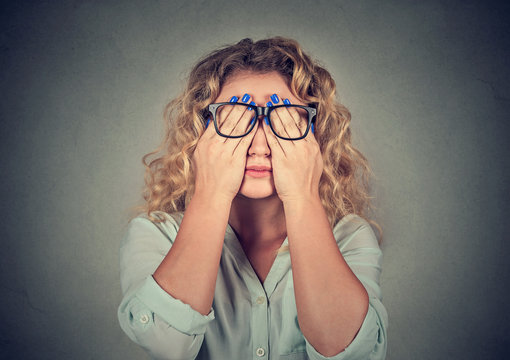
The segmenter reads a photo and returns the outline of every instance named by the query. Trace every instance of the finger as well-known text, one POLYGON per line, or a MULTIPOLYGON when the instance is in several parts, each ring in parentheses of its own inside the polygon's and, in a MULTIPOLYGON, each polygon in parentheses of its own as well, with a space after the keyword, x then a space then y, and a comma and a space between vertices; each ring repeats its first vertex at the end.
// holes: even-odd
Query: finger
POLYGON ((281 140, 275 136, 275 135, 271 129, 267 121, 266 117, 263 122, 263 128, 266 138, 267 143, 270 148, 273 155, 276 156, 285 156, 286 154, 285 150, 284 149, 280 143, 287 140, 281 140))
POLYGON ((271 112, 271 118, 270 116, 271 124, 275 130, 280 136, 287 137, 292 137, 291 132, 290 134, 288 130, 290 127, 288 123, 288 119, 283 115, 285 115, 282 111, 282 110, 286 110, 281 108, 277 108, 271 112))
MULTIPOLYGON (((224 141, 223 138, 218 135, 217 132, 219 129, 219 124, 223 122, 223 119, 226 119, 232 108, 218 107, 215 111, 215 115, 216 121, 213 120, 213 114, 209 114, 208 121, 206 121, 206 131, 205 129, 204 134, 209 140, 224 141)), ((230 100, 231 103, 237 101, 237 97, 233 96, 230 100)))
POLYGON ((300 130, 297 123, 299 122, 299 115, 295 109, 293 109, 294 117, 291 113, 287 107, 280 107, 275 110, 275 116, 273 116, 274 119, 279 126, 277 127, 279 128, 278 133, 290 138, 298 138, 303 134, 300 130))
MULTIPOLYGON (((234 127, 235 127, 235 122, 236 114, 233 112, 236 110, 234 106, 224 105, 218 108, 216 112, 216 124, 218 131, 225 135, 231 135, 234 127)), ((233 95, 229 102, 233 105, 238 102, 238 97, 233 95)), ((223 138, 222 141, 225 142, 227 138, 223 138)))
POLYGON ((232 154, 233 156, 238 153, 244 156, 245 156, 248 148, 251 144, 256 133, 259 125, 259 121, 256 121, 254 126, 252 130, 245 136, 241 138, 237 139, 228 139, 231 140, 238 140, 235 144, 234 149, 233 147, 232 154))
MULTIPOLYGON (((315 130, 314 131, 315 126, 313 122, 312 122, 308 133, 306 137, 303 140, 314 142, 317 142, 317 140, 314 134, 315 130)), ((306 131, 306 128, 305 129, 306 131)))
MULTIPOLYGON (((293 120, 293 126, 291 126, 292 131, 292 135, 296 137, 301 137, 305 133, 308 123, 308 112, 301 108, 293 106, 287 106, 285 109, 287 110, 290 116, 293 120)), ((283 102, 286 105, 292 105, 288 99, 284 99, 283 102)))
MULTIPOLYGON (((285 113, 283 112, 278 113, 279 110, 286 110, 283 108, 275 108, 271 113, 270 124, 276 131, 280 136, 287 137, 294 137, 286 131, 286 127, 287 128, 291 126, 285 126, 285 122, 288 122, 288 119, 283 121, 285 113)), ((290 151, 294 151, 291 149, 295 146, 294 141, 290 140, 281 139, 275 135, 270 126, 268 126, 270 133, 275 139, 285 154, 286 154, 290 151)), ((271 98, 273 101, 278 100, 276 94, 272 94, 271 98)), ((272 106, 272 102, 268 102, 267 105, 268 107, 272 106)))
MULTIPOLYGON (((308 122, 307 111, 297 106, 292 105, 288 99, 283 99, 283 107, 276 107, 271 114, 271 123, 279 134, 285 137, 292 138, 299 138, 305 133, 308 122)), ((273 94, 271 99, 278 100, 276 94, 273 94)))
MULTIPOLYGON (((278 134, 284 137, 293 137, 289 133, 287 128, 290 127, 286 125, 290 120, 284 116, 286 114, 281 111, 286 109, 280 108, 274 108, 270 115, 271 124, 272 126, 278 134)), ((276 93, 270 96, 271 100, 270 102, 268 102, 266 106, 280 105, 279 103, 280 101, 276 93)))
MULTIPOLYGON (((254 123, 256 119, 256 111, 249 107, 245 107, 240 119, 239 120, 236 125, 235 132, 237 134, 247 134, 250 130, 254 123)), ((242 103, 246 104, 250 101, 251 97, 250 95, 246 93, 243 96, 241 100, 242 103)), ((257 105, 252 101, 248 104, 253 105, 257 105)))
MULTIPOLYGON (((318 144, 317 137, 316 139, 315 132, 315 125, 313 121, 310 125, 309 131, 308 132, 305 138, 302 139, 308 142, 313 142, 317 144, 318 144)), ((306 131, 306 127, 302 130, 305 131, 306 131)))
MULTIPOLYGON (((232 136, 237 136, 242 135, 247 133, 252 123, 251 121, 255 113, 249 108, 241 105, 237 105, 233 104, 232 106, 227 106, 231 109, 225 119, 221 118, 220 121, 221 126, 220 129, 220 133, 232 136)), ((249 94, 245 94, 242 99, 240 103, 244 104, 248 102, 250 98, 249 94)), ((225 143, 232 139, 226 138, 224 140, 225 143)))
POLYGON ((201 138, 205 138, 209 140, 213 139, 217 135, 212 115, 211 113, 206 119, 205 124, 205 129, 203 133, 202 134, 201 138))

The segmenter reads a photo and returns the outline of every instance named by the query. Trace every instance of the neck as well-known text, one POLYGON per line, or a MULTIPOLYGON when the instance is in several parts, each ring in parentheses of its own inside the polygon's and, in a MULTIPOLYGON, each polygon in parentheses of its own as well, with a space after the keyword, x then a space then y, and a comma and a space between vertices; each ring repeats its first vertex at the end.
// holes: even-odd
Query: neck
POLYGON ((252 199, 239 195, 233 199, 229 219, 229 224, 235 232, 244 249, 248 249, 257 248, 261 249, 278 248, 285 239, 287 235, 283 204, 281 200, 275 195, 262 199, 252 199))

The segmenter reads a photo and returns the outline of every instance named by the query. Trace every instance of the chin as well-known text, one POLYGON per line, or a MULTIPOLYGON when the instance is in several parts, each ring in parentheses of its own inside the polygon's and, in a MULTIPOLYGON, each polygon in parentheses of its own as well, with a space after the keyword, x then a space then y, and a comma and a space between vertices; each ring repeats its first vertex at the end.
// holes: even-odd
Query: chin
POLYGON ((262 184, 250 184, 243 181, 243 182, 237 196, 243 197, 251 199, 262 199, 277 195, 276 191, 272 182, 273 181, 262 184))

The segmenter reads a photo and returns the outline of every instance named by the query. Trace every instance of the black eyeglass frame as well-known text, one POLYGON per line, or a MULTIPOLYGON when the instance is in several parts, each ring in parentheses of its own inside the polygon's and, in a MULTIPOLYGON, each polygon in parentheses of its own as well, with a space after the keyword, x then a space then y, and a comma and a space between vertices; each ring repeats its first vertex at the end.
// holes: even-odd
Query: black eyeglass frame
POLYGON ((245 136, 251 132, 255 125, 255 121, 253 121, 251 126, 244 135, 233 136, 220 133, 216 119, 216 112, 219 107, 223 105, 241 105, 252 109, 256 113, 255 117, 257 120, 259 116, 263 115, 268 118, 269 125, 274 134, 280 139, 293 141, 302 139, 306 137, 310 128, 311 124, 316 122, 316 117, 317 111, 315 108, 308 106, 293 104, 286 104, 267 107, 262 107, 244 103, 222 102, 220 103, 215 103, 208 105, 208 111, 212 114, 213 118, 214 126, 218 135, 228 138, 240 138, 245 136), (273 110, 284 107, 287 108, 292 107, 304 109, 308 112, 308 124, 305 132, 300 138, 289 138, 278 135, 273 128, 269 115, 273 110))

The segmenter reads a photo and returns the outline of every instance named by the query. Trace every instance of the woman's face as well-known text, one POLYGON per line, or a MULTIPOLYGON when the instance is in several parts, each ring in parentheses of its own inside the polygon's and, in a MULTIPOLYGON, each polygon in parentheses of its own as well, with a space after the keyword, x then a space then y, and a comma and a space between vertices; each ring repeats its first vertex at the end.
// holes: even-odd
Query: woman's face
MULTIPOLYGON (((247 71, 243 71, 236 74, 226 81, 222 88, 220 93, 214 102, 228 102, 234 95, 240 99, 246 94, 252 96, 248 102, 253 101, 258 106, 266 106, 267 102, 271 101, 270 96, 275 94, 279 97, 280 101, 278 105, 282 104, 283 99, 288 98, 292 104, 297 104, 306 105, 298 100, 291 92, 285 79, 277 72, 264 73, 264 74, 247 71)), ((242 196, 254 199, 260 199, 277 195, 272 174, 270 171, 267 176, 259 177, 255 177, 246 172, 237 196, 242 196)), ((266 137, 262 126, 263 116, 258 119, 259 125, 246 155, 246 167, 257 165, 267 166, 272 168, 271 159, 271 151, 267 143, 266 137)), ((288 141, 280 139, 278 141, 288 141)))

